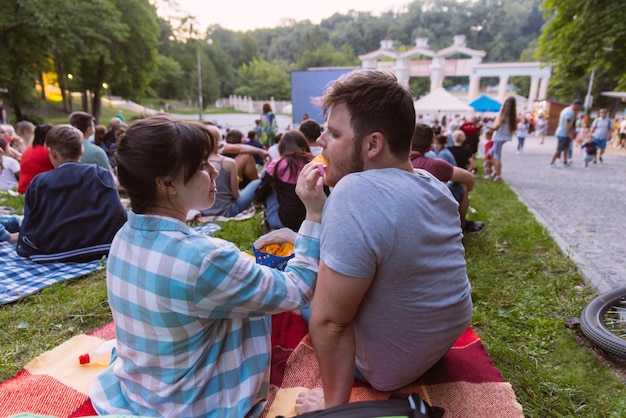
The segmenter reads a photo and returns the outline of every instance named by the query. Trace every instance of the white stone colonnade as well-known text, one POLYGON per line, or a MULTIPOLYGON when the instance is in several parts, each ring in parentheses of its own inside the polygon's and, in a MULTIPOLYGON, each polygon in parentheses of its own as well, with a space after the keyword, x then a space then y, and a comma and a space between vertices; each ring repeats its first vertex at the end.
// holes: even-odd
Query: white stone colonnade
POLYGON ((392 40, 382 40, 378 50, 359 56, 363 68, 376 68, 392 71, 401 83, 408 85, 410 77, 430 77, 430 93, 443 85, 443 81, 446 76, 469 76, 468 103, 479 97, 480 77, 499 77, 498 101, 502 102, 507 95, 509 76, 531 76, 531 83, 528 100, 529 111, 533 107, 536 100, 545 100, 547 96, 547 89, 552 67, 538 62, 488 63, 482 63, 482 59, 486 56, 486 52, 466 47, 464 35, 456 35, 454 39, 453 45, 435 52, 429 48, 427 38, 416 38, 414 47, 406 52, 399 53, 395 51, 392 40), (456 55, 467 55, 470 59, 451 59, 447 58, 456 55), (416 56, 421 59, 415 60, 416 56))

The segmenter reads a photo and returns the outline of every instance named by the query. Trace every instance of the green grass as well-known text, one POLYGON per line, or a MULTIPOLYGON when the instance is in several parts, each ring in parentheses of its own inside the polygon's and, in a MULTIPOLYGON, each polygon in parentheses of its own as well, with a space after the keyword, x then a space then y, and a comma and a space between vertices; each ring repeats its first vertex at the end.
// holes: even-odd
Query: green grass
MULTIPOLYGON (((465 237, 466 255, 474 305, 473 327, 480 336, 494 364, 512 385, 527 417, 620 417, 626 408, 626 387, 599 358, 579 331, 564 327, 564 318, 579 317, 583 308, 596 294, 594 289, 585 285, 574 263, 563 254, 544 228, 539 224, 504 183, 477 179, 476 189, 472 193, 472 207, 477 210, 469 218, 486 221, 484 232, 465 237)), ((110 320, 103 271, 80 279, 52 286, 37 294, 18 302, 0 307, 0 379, 10 378, 29 360, 74 335, 94 329, 110 320)), ((261 233, 260 218, 256 216, 250 220, 221 223, 222 229, 216 235, 234 242, 243 250, 250 251, 250 245, 261 233)), ((0 197, 0 205, 10 205, 20 209, 20 198, 0 197)))

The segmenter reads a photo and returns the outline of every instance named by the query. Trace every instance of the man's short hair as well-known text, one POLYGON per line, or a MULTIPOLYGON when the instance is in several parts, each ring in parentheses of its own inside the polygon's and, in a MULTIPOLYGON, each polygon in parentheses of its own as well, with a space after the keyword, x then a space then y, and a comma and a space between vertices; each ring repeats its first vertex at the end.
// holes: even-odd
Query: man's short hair
POLYGON ((77 111, 70 114, 69 119, 69 124, 74 127, 80 130, 84 134, 91 125, 95 122, 93 116, 86 112, 81 111, 77 111))
POLYGON ((303 121, 300 125, 299 130, 305 137, 309 143, 314 143, 321 134, 322 132, 322 128, 320 124, 316 121, 312 119, 308 119, 303 121))
POLYGON ((350 123, 354 133, 357 146, 368 135, 374 132, 381 132, 385 137, 391 154, 401 158, 408 158, 416 120, 413 97, 409 87, 399 82, 395 75, 387 71, 361 68, 342 75, 327 89, 325 93, 318 101, 325 115, 333 105, 345 104, 351 119, 350 123))
POLYGON ((412 137, 411 148, 414 151, 420 152, 423 156, 432 146, 432 143, 434 139, 434 132, 432 128, 428 125, 423 123, 417 123, 415 127, 414 132, 412 137))
POLYGON ((45 145, 49 148, 54 150, 60 154, 63 158, 74 160, 79 160, 83 151, 83 144, 82 146, 83 137, 82 133, 76 128, 67 124, 60 124, 62 125, 57 125, 48 131, 45 138, 45 145))
POLYGON ((575 100, 574 98, 573 104, 578 105, 582 105, 583 103, 583 102, 580 98, 576 98, 575 100))

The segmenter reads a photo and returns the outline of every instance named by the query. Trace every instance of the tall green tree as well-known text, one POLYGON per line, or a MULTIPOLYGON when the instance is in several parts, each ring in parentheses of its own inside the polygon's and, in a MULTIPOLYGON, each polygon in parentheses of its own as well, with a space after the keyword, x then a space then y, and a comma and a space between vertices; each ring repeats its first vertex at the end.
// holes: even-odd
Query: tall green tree
POLYGON ((50 13, 52 6, 50 1, 24 0, 4 0, 0 20, 0 88, 6 89, 6 95, 12 107, 15 119, 20 120, 25 119, 24 107, 36 101, 36 92, 34 88, 41 72, 49 69, 50 54, 47 48, 55 25, 50 13))
POLYGON ((594 87, 592 93, 600 105, 607 100, 598 94, 602 91, 618 89, 622 90, 626 89, 626 55, 623 50, 626 43, 626 12, 621 2, 598 0, 592 2, 568 0, 544 0, 542 7, 547 22, 539 40, 538 58, 554 65, 553 76, 550 82, 550 88, 559 100, 568 101, 575 97, 583 97, 586 93, 591 72, 595 73, 594 87))
POLYGON ((254 100, 264 100, 273 97, 277 100, 290 100, 290 76, 287 68, 287 64, 278 62, 271 63, 256 59, 248 64, 242 65, 239 70, 239 85, 234 94, 245 96, 249 96, 254 100))

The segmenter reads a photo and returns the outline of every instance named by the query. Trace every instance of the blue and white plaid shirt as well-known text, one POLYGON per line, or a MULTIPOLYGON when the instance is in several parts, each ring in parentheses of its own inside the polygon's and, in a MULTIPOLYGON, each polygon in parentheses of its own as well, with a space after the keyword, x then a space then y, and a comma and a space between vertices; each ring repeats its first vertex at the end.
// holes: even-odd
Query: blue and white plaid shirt
POLYGON ((306 307, 312 297, 318 268, 320 224, 304 221, 294 246, 296 254, 283 272, 256 264, 253 259, 240 252, 232 243, 200 234, 181 222, 166 217, 139 215, 129 211, 128 221, 119 231, 112 244, 107 265, 108 296, 116 328, 117 358, 99 376, 89 393, 97 413, 176 417, 232 417, 259 416, 268 393, 271 345, 268 314, 306 307))

